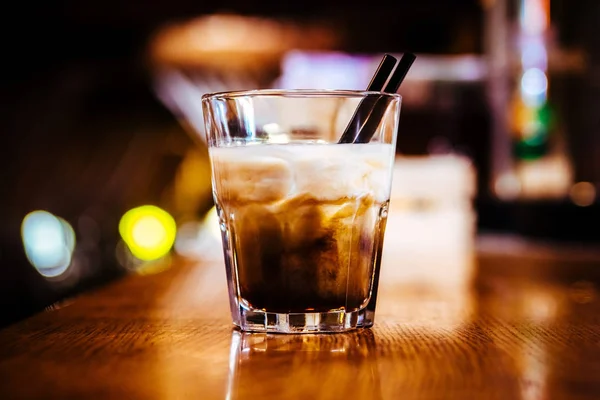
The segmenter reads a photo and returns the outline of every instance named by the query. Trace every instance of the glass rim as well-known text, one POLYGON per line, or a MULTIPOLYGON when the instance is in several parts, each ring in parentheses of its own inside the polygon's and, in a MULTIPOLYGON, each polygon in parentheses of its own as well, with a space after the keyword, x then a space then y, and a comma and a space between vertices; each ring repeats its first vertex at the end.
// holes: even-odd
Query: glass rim
POLYGON ((217 100, 236 99, 246 97, 263 97, 320 98, 364 98, 371 95, 391 98, 401 100, 402 96, 396 93, 390 93, 374 91, 338 89, 254 89, 252 90, 224 91, 218 92, 207 93, 202 96, 202 101, 213 100, 217 100))

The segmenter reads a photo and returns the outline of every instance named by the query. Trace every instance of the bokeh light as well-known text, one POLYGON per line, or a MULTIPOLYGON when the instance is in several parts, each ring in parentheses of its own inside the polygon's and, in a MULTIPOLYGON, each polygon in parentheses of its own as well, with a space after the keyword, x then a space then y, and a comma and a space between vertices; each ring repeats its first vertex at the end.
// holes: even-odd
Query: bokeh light
POLYGON ((72 226, 66 221, 46 211, 38 210, 30 213, 26 215, 22 223, 21 232, 24 248, 27 258, 40 274, 46 277, 56 277, 63 274, 68 269, 71 264, 72 255, 75 247, 75 235, 72 226))
POLYGON ((222 229, 226 229, 221 226, 215 205, 203 216, 202 220, 194 221, 189 221, 181 225, 178 230, 177 238, 175 244, 175 251, 181 256, 189 258, 222 261, 223 254, 222 239, 222 229))
POLYGON ((588 182, 579 182, 574 184, 571 188, 570 193, 571 200, 578 206, 583 207, 591 206, 595 202, 596 196, 596 191, 595 187, 592 183, 588 182))
POLYGON ((221 240, 221 225, 217 211, 214 205, 206 214, 203 221, 203 225, 204 229, 208 231, 212 237, 216 240, 221 240))
POLYGON ((548 87, 548 80, 545 72, 538 68, 530 68, 523 72, 521 80, 521 91, 524 99, 527 104, 534 105, 542 104, 545 100, 548 87))
POLYGON ((175 221, 171 215, 167 212, 158 207, 150 205, 144 205, 130 210, 123 215, 119 224, 119 231, 121 236, 131 252, 134 256, 141 260, 148 261, 159 259, 168 253, 173 245, 175 240, 177 230, 175 221))

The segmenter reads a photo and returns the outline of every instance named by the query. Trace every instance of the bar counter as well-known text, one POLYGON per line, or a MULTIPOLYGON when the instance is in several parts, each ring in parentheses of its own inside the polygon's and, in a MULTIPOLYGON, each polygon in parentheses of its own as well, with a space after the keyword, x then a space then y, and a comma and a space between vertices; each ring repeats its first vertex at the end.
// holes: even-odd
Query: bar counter
POLYGON ((301 335, 243 334, 231 328, 222 261, 173 259, 170 269, 152 274, 134 274, 104 287, 55 305, 45 312, 0 330, 0 399, 425 399, 600 399, 600 298, 596 287, 600 279, 600 255, 597 251, 577 250, 560 251, 550 246, 513 252, 490 240, 482 241, 473 255, 474 274, 463 281, 447 278, 442 270, 432 276, 431 282, 417 283, 390 272, 401 269, 406 260, 389 259, 384 263, 375 327, 342 334, 301 335))

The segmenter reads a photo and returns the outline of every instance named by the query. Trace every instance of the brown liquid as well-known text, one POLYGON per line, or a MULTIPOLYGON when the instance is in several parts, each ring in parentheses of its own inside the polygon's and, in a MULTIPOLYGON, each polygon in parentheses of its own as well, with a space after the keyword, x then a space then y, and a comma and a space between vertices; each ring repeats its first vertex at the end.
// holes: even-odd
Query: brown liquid
POLYGON ((241 205, 229 204, 222 211, 231 234, 234 266, 242 305, 250 308, 282 313, 305 312, 323 312, 333 310, 355 311, 365 306, 371 295, 375 258, 382 241, 386 215, 380 211, 387 205, 375 203, 371 197, 343 199, 333 202, 323 202, 307 196, 270 204, 248 203, 241 205))

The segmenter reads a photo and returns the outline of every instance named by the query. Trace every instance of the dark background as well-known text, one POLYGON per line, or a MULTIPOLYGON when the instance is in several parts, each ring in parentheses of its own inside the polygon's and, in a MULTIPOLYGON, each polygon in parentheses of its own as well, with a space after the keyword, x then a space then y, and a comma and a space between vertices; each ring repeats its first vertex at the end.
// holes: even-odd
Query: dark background
MULTIPOLYGON (((217 12, 270 16, 327 24, 343 34, 339 50, 354 53, 405 52, 437 55, 483 53, 483 8, 476 0, 438 0, 396 1, 377 8, 378 3, 312 0, 303 2, 251 1, 210 2, 179 0, 142 2, 106 0, 89 2, 59 1, 13 3, 2 12, 1 102, 0 125, 2 132, 2 196, 0 211, 0 327, 39 310, 56 301, 124 274, 115 257, 118 218, 127 210, 139 204, 161 203, 163 189, 169 186, 188 146, 194 146, 191 139, 151 91, 151 79, 146 50, 151 36, 165 23, 217 12), (72 281, 48 282, 29 265, 22 248, 20 222, 28 212, 39 209, 48 210, 70 221, 76 231, 82 230, 82 215, 94 219, 99 240, 96 247, 77 250, 85 267, 72 281)), ((428 112, 403 112, 402 127, 406 132, 434 132, 451 123, 459 127, 450 136, 455 145, 473 158, 478 168, 480 228, 518 229, 506 221, 530 221, 527 226, 538 226, 536 217, 521 206, 517 214, 489 200, 486 194, 489 165, 489 117, 482 86, 468 85, 454 91, 462 108, 432 117, 428 112)), ((562 43, 580 45, 587 49, 593 65, 589 76, 572 82, 573 94, 584 105, 583 117, 572 117, 582 133, 575 137, 578 175, 586 179, 597 179, 600 169, 597 156, 599 119, 587 112, 598 98, 599 37, 594 30, 600 16, 598 2, 591 0, 568 5, 566 1, 552 2, 562 43), (596 79, 592 85, 581 84, 596 79)), ((425 154, 429 135, 405 135, 399 150, 408 154, 425 154)), ((578 230, 558 224, 564 240, 579 240, 578 230)), ((586 220, 598 221, 597 206, 584 210, 586 220)), ((209 201, 199 204, 197 214, 202 215, 211 205, 209 201)), ((566 207, 565 221, 582 210, 566 207)))

